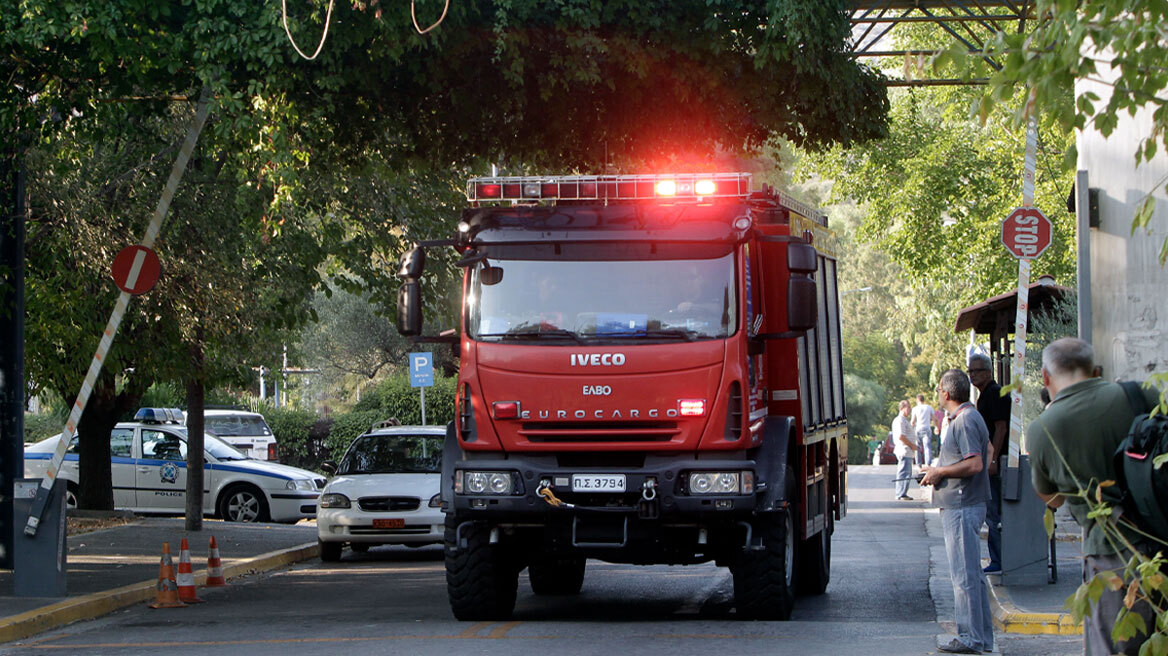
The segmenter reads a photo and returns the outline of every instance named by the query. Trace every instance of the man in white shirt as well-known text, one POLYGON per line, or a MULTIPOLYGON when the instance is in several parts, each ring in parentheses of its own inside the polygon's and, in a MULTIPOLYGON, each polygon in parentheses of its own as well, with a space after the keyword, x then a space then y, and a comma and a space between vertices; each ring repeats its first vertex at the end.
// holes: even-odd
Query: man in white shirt
POLYGON ((917 464, 930 466, 932 457, 931 441, 932 437, 932 426, 935 421, 934 416, 935 412, 933 408, 926 403, 924 394, 918 394, 916 398, 918 404, 912 409, 911 418, 915 433, 920 457, 917 464))
POLYGON ((916 440, 910 419, 910 402, 906 399, 899 402, 899 411, 891 426, 894 449, 894 453, 898 459, 898 466, 896 478, 896 499, 901 500, 913 500, 908 494, 909 482, 912 478, 912 466, 917 451, 916 440))

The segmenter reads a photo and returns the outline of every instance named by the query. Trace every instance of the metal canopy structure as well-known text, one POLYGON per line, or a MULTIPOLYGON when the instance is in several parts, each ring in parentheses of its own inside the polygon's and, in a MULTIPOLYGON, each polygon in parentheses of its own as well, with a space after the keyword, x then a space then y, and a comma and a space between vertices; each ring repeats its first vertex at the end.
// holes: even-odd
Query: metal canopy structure
MULTIPOLYGON (((887 38, 897 26, 908 24, 932 24, 968 48, 970 53, 981 53, 987 42, 1000 32, 1010 31, 1025 32, 1028 21, 1034 20, 1034 0, 850 0, 853 35, 853 56, 860 58, 883 57, 904 57, 907 63, 913 57, 925 57, 937 54, 938 50, 894 50, 883 48, 887 38)), ((922 77, 921 78, 889 80, 889 86, 926 86, 984 84, 986 79, 938 79, 922 77)), ((986 63, 995 70, 1000 70, 1000 64, 986 56, 986 63)))

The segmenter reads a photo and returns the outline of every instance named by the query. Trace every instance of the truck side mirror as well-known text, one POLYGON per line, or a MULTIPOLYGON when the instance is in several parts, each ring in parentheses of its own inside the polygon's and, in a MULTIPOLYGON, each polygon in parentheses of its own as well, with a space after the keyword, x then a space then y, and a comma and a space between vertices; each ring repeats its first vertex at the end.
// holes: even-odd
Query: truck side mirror
POLYGON ((815 281, 805 274, 793 273, 788 281, 787 308, 787 316, 788 330, 794 332, 804 332, 815 327, 818 319, 817 288, 815 281))
POLYGON ((423 248, 419 246, 415 246, 403 254, 398 273, 398 276, 407 280, 415 280, 421 277, 425 264, 425 252, 423 248))
POLYGON ((792 242, 787 245, 788 268, 791 272, 806 273, 815 273, 818 269, 818 261, 817 252, 814 247, 809 244, 801 242, 792 242))
POLYGON ((415 279, 407 279, 402 285, 399 291, 397 313, 397 328, 399 333, 404 336, 416 336, 421 334, 423 322, 420 283, 415 279))

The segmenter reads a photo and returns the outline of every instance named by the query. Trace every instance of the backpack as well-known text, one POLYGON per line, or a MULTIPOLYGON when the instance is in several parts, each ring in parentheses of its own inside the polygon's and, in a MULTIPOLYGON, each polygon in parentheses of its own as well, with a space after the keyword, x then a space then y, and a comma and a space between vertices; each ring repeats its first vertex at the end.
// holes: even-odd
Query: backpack
POLYGON ((1168 417, 1161 413, 1154 416, 1149 416, 1150 409, 1138 383, 1124 380, 1121 384, 1136 415, 1126 436, 1113 455, 1119 486, 1123 493, 1124 509, 1130 513, 1142 530, 1163 540, 1168 540, 1168 514, 1161 500, 1168 504, 1168 462, 1158 469, 1154 468, 1153 461, 1158 457, 1168 453, 1168 417))

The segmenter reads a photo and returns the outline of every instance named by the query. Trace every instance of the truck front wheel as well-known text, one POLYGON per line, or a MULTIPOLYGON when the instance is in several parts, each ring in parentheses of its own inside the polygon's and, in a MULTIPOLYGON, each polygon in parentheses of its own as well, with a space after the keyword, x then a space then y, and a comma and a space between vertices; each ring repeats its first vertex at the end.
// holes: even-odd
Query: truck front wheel
POLYGON ((447 515, 444 536, 446 580, 450 605, 456 619, 463 621, 507 620, 513 612, 516 600, 519 569, 515 561, 498 545, 490 544, 490 528, 479 524, 468 524, 460 533, 466 544, 461 549, 458 543, 458 521, 447 515))
POLYGON ((794 528, 791 514, 787 509, 778 512, 758 516, 753 523, 754 538, 762 538, 762 550, 747 550, 740 555, 733 569, 735 604, 738 616, 743 619, 789 621, 794 603, 794 528))
POLYGON ((528 566, 528 573, 532 591, 537 595, 573 595, 580 592, 584 578, 586 565, 586 558, 538 558, 531 561, 528 566))

